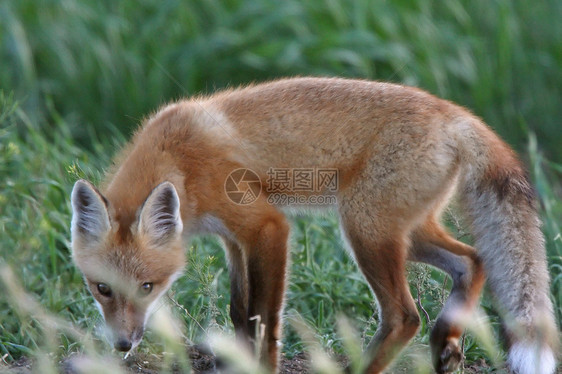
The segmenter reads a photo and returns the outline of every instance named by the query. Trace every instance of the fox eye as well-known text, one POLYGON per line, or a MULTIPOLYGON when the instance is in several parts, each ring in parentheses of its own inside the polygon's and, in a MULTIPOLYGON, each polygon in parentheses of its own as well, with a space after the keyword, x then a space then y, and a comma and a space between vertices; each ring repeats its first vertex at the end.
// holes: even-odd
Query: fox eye
POLYGON ((112 291, 110 287, 107 284, 103 283, 98 283, 97 285, 97 289, 100 294, 106 297, 111 297, 112 293, 112 291))
POLYGON ((143 283, 140 289, 141 296, 142 295, 146 295, 150 294, 153 288, 153 283, 151 282, 147 282, 143 283))

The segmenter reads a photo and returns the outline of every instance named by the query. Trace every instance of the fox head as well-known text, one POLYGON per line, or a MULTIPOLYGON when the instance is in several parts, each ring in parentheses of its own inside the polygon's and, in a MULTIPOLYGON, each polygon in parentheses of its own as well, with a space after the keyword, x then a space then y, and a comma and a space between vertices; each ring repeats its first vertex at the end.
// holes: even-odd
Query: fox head
POLYGON ((74 186, 71 197, 73 215, 71 224, 72 252, 74 261, 83 274, 85 281, 105 320, 115 348, 120 351, 129 351, 138 345, 142 338, 147 320, 158 301, 180 274, 185 264, 185 257, 181 238, 182 224, 180 213, 180 202, 175 187, 168 181, 157 186, 149 195, 136 213, 136 219, 127 227, 120 227, 119 216, 111 204, 91 183, 80 179, 74 186))

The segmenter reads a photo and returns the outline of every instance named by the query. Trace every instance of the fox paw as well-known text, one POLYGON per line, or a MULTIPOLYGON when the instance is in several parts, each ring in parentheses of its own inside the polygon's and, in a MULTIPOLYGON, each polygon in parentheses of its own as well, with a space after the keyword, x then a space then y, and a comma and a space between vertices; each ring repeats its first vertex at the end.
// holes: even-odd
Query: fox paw
POLYGON ((440 354, 435 363, 435 369, 438 374, 442 374, 451 373, 458 369, 463 358, 463 355, 459 346, 457 342, 449 341, 444 347, 440 354))

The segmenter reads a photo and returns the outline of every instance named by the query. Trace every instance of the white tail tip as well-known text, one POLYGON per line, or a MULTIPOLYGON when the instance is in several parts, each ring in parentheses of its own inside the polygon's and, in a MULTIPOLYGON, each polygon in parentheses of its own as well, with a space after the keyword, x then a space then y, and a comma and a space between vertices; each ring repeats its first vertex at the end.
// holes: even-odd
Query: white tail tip
POLYGON ((512 372, 518 374, 554 374, 556 367, 556 360, 553 351, 548 347, 540 347, 529 342, 517 342, 510 349, 508 357, 508 365, 512 372))

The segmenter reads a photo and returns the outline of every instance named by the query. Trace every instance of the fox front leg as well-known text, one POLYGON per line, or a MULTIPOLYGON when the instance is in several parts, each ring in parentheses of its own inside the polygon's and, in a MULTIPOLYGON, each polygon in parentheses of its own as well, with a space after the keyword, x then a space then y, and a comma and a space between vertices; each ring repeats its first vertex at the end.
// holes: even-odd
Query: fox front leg
POLYGON ((253 349, 259 356, 262 363, 269 369, 275 372, 278 366, 278 354, 282 331, 281 320, 285 290, 287 258, 288 254, 287 245, 289 230, 289 226, 284 216, 273 207, 266 203, 263 205, 254 203, 251 208, 252 212, 244 215, 250 219, 244 220, 244 226, 230 226, 232 231, 237 233, 237 238, 243 253, 243 262, 238 258, 231 262, 231 270, 238 274, 231 274, 231 280, 238 283, 231 289, 234 302, 231 306, 231 312, 237 335, 245 333, 253 349), (243 278, 248 281, 242 288, 240 282, 243 278), (240 275, 245 269, 245 276, 240 275), (241 315, 245 312, 244 321, 241 315))

